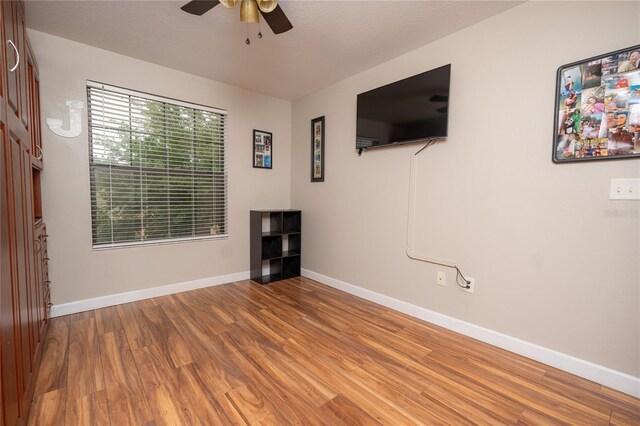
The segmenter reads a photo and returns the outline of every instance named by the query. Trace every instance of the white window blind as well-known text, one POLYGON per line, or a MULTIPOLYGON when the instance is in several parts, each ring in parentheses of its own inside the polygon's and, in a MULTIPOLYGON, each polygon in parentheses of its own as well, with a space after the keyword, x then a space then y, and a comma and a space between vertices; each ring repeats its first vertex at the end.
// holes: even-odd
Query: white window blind
POLYGON ((102 247, 221 237, 227 237, 226 111, 186 103, 92 82, 87 82, 89 129, 92 221, 93 246, 102 247))

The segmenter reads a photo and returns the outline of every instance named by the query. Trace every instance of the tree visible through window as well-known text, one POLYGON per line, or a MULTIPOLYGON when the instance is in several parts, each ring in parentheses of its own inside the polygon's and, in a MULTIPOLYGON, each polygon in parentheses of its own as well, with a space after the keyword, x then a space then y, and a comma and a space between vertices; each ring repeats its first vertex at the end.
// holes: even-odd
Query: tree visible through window
POLYGON ((95 247, 163 241, 227 236, 225 131, 226 125, 226 111, 219 110, 166 99, 88 81, 89 130, 93 243, 95 247))

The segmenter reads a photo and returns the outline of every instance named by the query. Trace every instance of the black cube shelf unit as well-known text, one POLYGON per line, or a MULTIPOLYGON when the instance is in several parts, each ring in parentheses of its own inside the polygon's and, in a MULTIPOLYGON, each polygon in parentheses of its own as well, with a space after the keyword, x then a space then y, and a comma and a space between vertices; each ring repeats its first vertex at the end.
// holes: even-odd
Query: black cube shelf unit
POLYGON ((301 260, 301 210, 250 210, 250 266, 251 280, 261 284, 265 284, 284 279, 300 276, 301 260))

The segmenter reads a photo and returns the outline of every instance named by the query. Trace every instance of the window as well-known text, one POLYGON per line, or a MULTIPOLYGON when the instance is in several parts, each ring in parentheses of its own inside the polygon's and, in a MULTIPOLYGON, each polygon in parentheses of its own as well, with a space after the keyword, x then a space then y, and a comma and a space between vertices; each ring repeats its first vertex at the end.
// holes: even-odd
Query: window
POLYGON ((87 86, 88 104, 93 248, 186 240, 227 237, 226 111, 186 103, 88 81, 87 86))

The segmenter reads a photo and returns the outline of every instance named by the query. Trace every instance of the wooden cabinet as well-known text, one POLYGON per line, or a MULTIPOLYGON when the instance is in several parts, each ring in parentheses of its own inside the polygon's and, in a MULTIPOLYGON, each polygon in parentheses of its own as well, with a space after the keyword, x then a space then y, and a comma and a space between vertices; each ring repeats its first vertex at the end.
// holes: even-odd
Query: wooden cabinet
POLYGON ((29 46, 26 33, 24 5, 21 1, 3 1, 0 8, 2 26, 0 33, 2 57, 0 87, 0 260, 0 348, 2 399, 0 425, 26 424, 48 322, 48 258, 46 246, 46 229, 43 222, 40 194, 40 172, 42 168, 38 73, 36 61, 29 46))
POLYGON ((33 163, 35 167, 42 169, 43 163, 43 156, 41 132, 41 128, 39 124, 41 123, 40 104, 40 83, 37 64, 31 47, 27 39, 27 87, 29 95, 27 102, 32 123, 39 123, 31 129, 31 139, 33 163))
POLYGON ((297 210, 251 210, 250 215, 250 272, 251 280, 261 284, 265 284, 283 279, 295 277, 300 275, 301 261, 301 212, 297 210))
POLYGON ((34 290, 38 301, 33 312, 35 316, 34 321, 37 325, 36 329, 38 336, 43 336, 49 316, 49 312, 51 307, 50 298, 50 283, 48 269, 49 256, 48 258, 46 226, 43 222, 37 222, 35 230, 35 236, 34 240, 35 244, 34 250, 35 254, 35 260, 34 264, 35 270, 34 290))
POLYGON ((9 107, 12 114, 18 117, 19 99, 18 89, 19 83, 18 77, 19 71, 17 66, 19 59, 18 43, 16 37, 14 12, 15 8, 14 2, 8 1, 2 1, 4 38, 3 42, 4 50, 3 79, 7 79, 6 91, 3 95, 5 104, 9 107))

